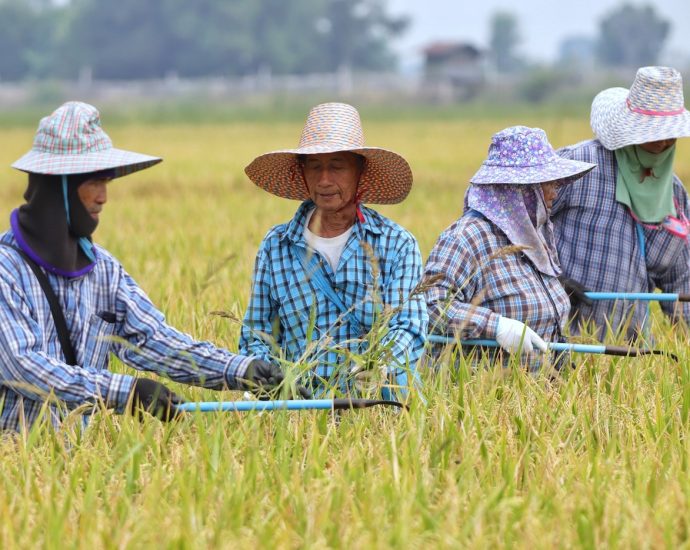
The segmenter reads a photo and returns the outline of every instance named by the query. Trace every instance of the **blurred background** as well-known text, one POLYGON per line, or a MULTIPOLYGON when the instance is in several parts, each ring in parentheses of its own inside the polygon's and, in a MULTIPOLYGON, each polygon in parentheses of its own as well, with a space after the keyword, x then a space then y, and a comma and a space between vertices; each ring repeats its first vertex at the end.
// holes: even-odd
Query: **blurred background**
POLYGON ((686 0, 657 0, 652 3, 626 3, 615 0, 584 0, 570 3, 541 0, 468 2, 459 0, 95 0, 0 0, 0 123, 36 123, 36 113, 70 98, 84 100, 124 117, 133 110, 153 119, 209 120, 282 116, 304 118, 305 106, 324 99, 338 99, 398 114, 424 108, 426 114, 456 108, 469 113, 499 113, 540 106, 573 114, 587 114, 594 93, 613 84, 628 87, 638 66, 657 64, 673 65, 687 75, 690 67, 690 3, 686 0))

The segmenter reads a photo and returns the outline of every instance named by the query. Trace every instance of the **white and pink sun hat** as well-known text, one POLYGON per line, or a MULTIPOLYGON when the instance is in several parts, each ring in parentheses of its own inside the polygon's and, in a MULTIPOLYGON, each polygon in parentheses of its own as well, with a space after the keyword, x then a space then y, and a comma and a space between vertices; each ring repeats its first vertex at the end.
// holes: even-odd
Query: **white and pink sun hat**
POLYGON ((639 68, 630 90, 618 87, 603 90, 594 98, 591 110, 591 125, 593 132, 606 149, 613 150, 631 145, 690 136, 690 113, 685 108, 684 103, 682 77, 678 71, 669 67, 652 66, 639 68))
POLYGON ((34 140, 32 149, 15 162, 11 167, 25 172, 49 175, 65 175, 114 170, 114 177, 120 177, 147 168, 161 162, 161 158, 114 148, 111 140, 101 127, 99 111, 91 105, 80 102, 66 102, 50 115, 41 119, 34 140))

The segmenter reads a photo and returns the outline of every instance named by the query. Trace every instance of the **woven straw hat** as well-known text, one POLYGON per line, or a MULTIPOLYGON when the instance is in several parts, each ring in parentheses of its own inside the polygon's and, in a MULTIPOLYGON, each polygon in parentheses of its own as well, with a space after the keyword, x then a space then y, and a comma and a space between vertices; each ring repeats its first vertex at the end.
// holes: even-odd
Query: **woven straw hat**
POLYGON ((614 150, 630 145, 690 136, 690 113, 684 108, 682 77, 678 71, 669 67, 652 66, 639 68, 630 90, 618 87, 606 89, 598 94, 593 101, 591 111, 591 128, 605 149, 614 150))
POLYGON ((114 148, 111 140, 101 127, 99 111, 94 107, 83 102, 66 102, 50 115, 41 119, 34 140, 32 149, 13 164, 12 167, 26 172, 50 175, 65 175, 94 172, 111 169, 115 171, 114 177, 120 177, 133 172, 144 169, 161 162, 161 158, 141 154, 114 148))
POLYGON ((325 103, 312 108, 308 116, 297 148, 274 151, 259 156, 245 168, 245 173, 257 186, 279 197, 298 200, 305 200, 309 198, 307 187, 297 160, 297 155, 303 155, 349 151, 366 157, 366 165, 360 179, 359 189, 361 203, 392 204, 400 202, 408 195, 412 184, 412 173, 409 165, 404 158, 396 153, 380 148, 365 146, 359 113, 353 106, 341 103, 325 103))
POLYGON ((555 153, 543 129, 521 126, 513 126, 500 131, 493 135, 487 158, 480 168, 469 181, 474 184, 534 184, 560 180, 566 180, 562 183, 569 183, 583 176, 597 165, 593 164, 561 158, 555 153))

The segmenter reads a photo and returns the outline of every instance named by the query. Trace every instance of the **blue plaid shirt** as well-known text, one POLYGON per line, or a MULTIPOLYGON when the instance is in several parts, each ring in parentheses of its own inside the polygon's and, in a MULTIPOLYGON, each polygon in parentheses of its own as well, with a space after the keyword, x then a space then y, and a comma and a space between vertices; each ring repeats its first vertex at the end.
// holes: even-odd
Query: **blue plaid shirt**
MULTIPOLYGON (((353 324, 342 319, 340 309, 324 295, 312 278, 306 274, 297 251, 308 251, 304 233, 307 214, 315 205, 307 200, 299 208, 291 222, 273 227, 262 241, 256 259, 251 296, 244 320, 240 342, 240 352, 267 360, 279 355, 289 361, 314 362, 315 368, 312 374, 328 381, 336 369, 342 375, 349 362, 346 351, 362 354, 368 347, 367 335, 357 334, 353 324), (279 349, 274 351, 268 341, 273 340, 279 349), (310 339, 308 333, 312 323, 314 327, 310 339)), ((428 318, 423 295, 412 293, 422 276, 421 255, 414 237, 398 225, 369 208, 361 207, 365 223, 356 223, 343 251, 336 272, 316 253, 327 281, 346 305, 352 308, 363 332, 369 332, 382 305, 392 311, 380 348, 390 347, 390 370, 399 376, 398 384, 406 383, 402 367, 414 370, 425 344, 428 318), (376 261, 372 261, 362 242, 369 245, 376 261), (373 272, 373 263, 378 263, 378 277, 373 272)))
MULTIPOLYGON (((126 364, 136 369, 164 375, 175 381, 217 389, 236 386, 236 377, 243 376, 250 360, 203 342, 199 342, 167 325, 163 316, 117 261, 105 250, 97 245, 97 263, 92 271, 80 277, 68 278, 46 273, 63 310, 76 356, 77 366, 66 365, 47 300, 34 274, 18 252, 6 246, 0 246, 0 430, 18 430, 33 423, 51 394, 61 403, 48 405, 50 420, 57 427, 64 413, 81 405, 104 401, 119 412, 123 412, 135 380, 131 375, 113 373, 108 370, 109 353, 113 353, 126 364)), ((17 246, 12 231, 0 235, 0 241, 17 246)))
MULTIPOLYGON (((651 292, 657 289, 672 293, 690 293, 690 252, 687 241, 664 230, 644 229, 646 256, 642 253, 636 232, 636 223, 626 206, 615 200, 617 165, 614 152, 606 149, 596 140, 589 140, 559 150, 559 154, 565 158, 594 163, 598 166, 583 178, 559 189, 559 194, 553 206, 552 215, 560 260, 565 275, 581 283, 590 291, 631 292, 651 292)), ((634 337, 643 326, 647 311, 646 302, 633 302, 595 301, 592 306, 581 305, 570 330, 577 332, 579 324, 589 319, 598 327, 600 339, 604 337, 608 322, 616 332, 629 321, 627 337, 634 337)), ((674 176, 674 197, 681 211, 689 217, 688 196, 679 179, 674 176)), ((690 304, 662 302, 661 307, 665 313, 672 316, 682 313, 686 320, 690 320, 690 304)))
MULTIPOLYGON (((557 278, 540 273, 524 254, 519 252, 505 253, 511 242, 495 225, 480 214, 470 210, 457 220, 441 234, 430 254, 425 267, 425 278, 438 277, 437 281, 427 289, 426 296, 430 317, 430 331, 437 334, 459 336, 464 339, 495 339, 499 316, 515 319, 526 324, 548 343, 561 341, 570 306, 568 296, 557 278)), ((540 365, 539 354, 534 354, 527 361, 531 368, 535 369, 540 365)), ((433 350, 436 355, 441 351, 439 346, 434 346, 433 350)))

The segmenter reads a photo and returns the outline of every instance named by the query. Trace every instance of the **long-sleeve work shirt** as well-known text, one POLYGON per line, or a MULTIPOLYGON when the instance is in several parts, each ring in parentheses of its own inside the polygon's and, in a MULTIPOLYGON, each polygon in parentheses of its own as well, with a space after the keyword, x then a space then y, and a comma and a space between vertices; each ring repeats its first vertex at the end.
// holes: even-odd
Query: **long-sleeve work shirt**
MULTIPOLYGON (((166 324, 163 314, 155 308, 145 293, 106 250, 97 246, 97 261, 93 270, 80 277, 68 278, 46 273, 63 311, 77 360, 76 366, 66 364, 47 300, 34 274, 18 252, 6 246, 0 247, 0 429, 18 430, 33 423, 47 400, 51 403, 48 407, 51 422, 57 426, 63 413, 82 405, 102 401, 122 413, 133 387, 134 377, 108 371, 108 360, 111 352, 132 368, 164 375, 175 381, 217 389, 236 386, 236 378, 245 375, 250 359, 193 339, 166 324)), ((0 242, 18 246, 10 230, 0 236, 0 242)))
POLYGON ((376 326, 377 318, 385 320, 385 324, 378 327, 380 338, 376 348, 388 351, 390 373, 398 376, 398 384, 407 384, 404 373, 414 370, 425 343, 428 318, 423 295, 413 293, 422 276, 422 261, 416 240, 408 231, 373 210, 361 207, 365 222, 356 222, 335 270, 316 252, 310 250, 303 235, 308 213, 314 206, 311 201, 305 201, 290 222, 272 228, 261 243, 256 259, 251 296, 244 320, 240 343, 240 352, 267 360, 279 356, 287 360, 313 364, 314 385, 327 380, 335 387, 339 379, 330 379, 334 373, 344 374, 351 364, 348 353, 362 354, 369 349, 372 327, 376 326), (306 272, 300 259, 299 254, 316 255, 326 281, 347 307, 352 309, 358 323, 346 322, 339 307, 321 291, 314 278, 306 272))

